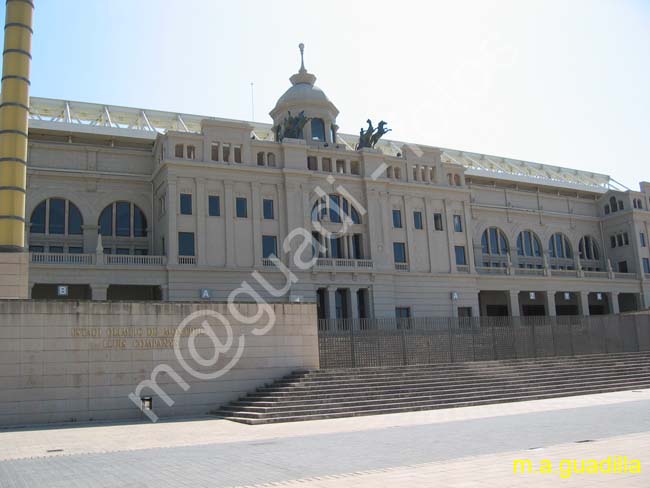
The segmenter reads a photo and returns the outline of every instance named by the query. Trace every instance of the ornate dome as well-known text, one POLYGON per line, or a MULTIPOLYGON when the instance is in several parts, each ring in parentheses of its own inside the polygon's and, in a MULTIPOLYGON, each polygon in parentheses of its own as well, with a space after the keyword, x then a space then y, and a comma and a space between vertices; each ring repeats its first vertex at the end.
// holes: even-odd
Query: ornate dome
POLYGON ((290 77, 292 85, 278 100, 274 108, 270 113, 271 117, 275 120, 281 115, 285 115, 288 110, 294 111, 298 111, 316 106, 327 111, 333 120, 339 114, 338 110, 319 87, 315 86, 316 76, 306 70, 304 63, 304 45, 300 43, 301 61, 301 66, 299 72, 290 77))

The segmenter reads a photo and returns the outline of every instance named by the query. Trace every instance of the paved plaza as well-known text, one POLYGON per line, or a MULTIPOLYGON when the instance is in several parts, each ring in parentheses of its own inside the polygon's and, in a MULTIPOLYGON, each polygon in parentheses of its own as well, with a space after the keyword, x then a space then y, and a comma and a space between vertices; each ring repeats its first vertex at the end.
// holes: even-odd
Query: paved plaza
POLYGON ((314 486, 323 487, 346 486, 429 486, 444 487, 573 486, 650 487, 650 389, 568 398, 402 414, 255 426, 242 425, 219 419, 192 419, 154 424, 96 424, 0 431, 0 487, 153 487, 314 486), (641 474, 606 473, 561 475, 559 464, 564 459, 605 459, 610 456, 623 456, 641 461, 641 474), (535 466, 546 458, 553 463, 554 473, 513 474, 514 459, 530 459, 535 466))

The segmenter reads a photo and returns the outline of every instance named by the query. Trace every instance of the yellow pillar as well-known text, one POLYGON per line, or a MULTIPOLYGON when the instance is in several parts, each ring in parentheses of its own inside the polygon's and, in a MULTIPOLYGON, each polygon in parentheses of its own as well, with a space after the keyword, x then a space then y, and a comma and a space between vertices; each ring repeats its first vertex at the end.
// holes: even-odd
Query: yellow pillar
POLYGON ((7 0, 1 89, 2 97, 0 105, 0 252, 23 252, 25 247, 24 237, 25 233, 25 207, 28 121, 29 105, 29 78, 31 58, 32 24, 34 6, 32 0, 7 0))

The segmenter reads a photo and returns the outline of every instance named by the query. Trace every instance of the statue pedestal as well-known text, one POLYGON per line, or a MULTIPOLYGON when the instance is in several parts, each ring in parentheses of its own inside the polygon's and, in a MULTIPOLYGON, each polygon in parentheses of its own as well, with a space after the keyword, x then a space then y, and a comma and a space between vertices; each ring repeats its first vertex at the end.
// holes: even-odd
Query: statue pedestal
POLYGON ((28 299, 28 282, 29 260, 29 253, 25 252, 21 253, 0 253, 0 299, 28 299))

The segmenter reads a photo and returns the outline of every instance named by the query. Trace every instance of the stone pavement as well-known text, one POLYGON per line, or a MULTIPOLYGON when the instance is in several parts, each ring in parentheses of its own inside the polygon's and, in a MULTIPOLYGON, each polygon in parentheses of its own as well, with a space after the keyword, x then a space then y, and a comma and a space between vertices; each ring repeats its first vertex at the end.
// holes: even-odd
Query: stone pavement
POLYGON ((412 413, 258 426, 248 426, 217 419, 205 419, 147 424, 106 424, 0 431, 0 487, 64 487, 281 486, 427 486, 448 487, 483 486, 602 486, 604 482, 614 487, 650 487, 650 390, 412 413), (561 459, 601 459, 618 455, 641 460, 642 474, 574 474, 567 478, 561 478, 558 469, 561 459), (513 474, 513 459, 530 459, 536 466, 543 458, 553 461, 554 473, 513 474))

